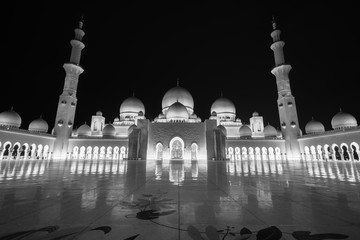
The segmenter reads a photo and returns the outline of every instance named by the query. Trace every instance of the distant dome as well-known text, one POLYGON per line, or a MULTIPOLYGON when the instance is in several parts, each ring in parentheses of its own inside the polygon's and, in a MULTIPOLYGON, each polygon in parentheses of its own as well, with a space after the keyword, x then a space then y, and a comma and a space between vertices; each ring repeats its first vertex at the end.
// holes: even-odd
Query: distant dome
POLYGON ((184 105, 179 102, 176 102, 170 106, 166 113, 166 119, 177 119, 181 120, 185 119, 189 119, 189 113, 184 105))
POLYGON ((282 138, 282 131, 279 129, 277 129, 277 136, 278 138, 282 138))
POLYGON ((123 101, 120 107, 120 114, 126 114, 128 113, 137 115, 140 111, 144 114, 143 115, 145 114, 145 109, 144 105, 141 100, 134 96, 130 96, 132 97, 129 97, 123 101))
POLYGON ((22 122, 20 115, 12 109, 10 110, 5 111, 1 113, 0 114, 0 126, 4 126, 18 128, 21 126, 21 122, 22 122))
POLYGON ((102 112, 101 111, 97 111, 96 114, 96 116, 102 116, 102 112))
POLYGON ((82 125, 78 128, 77 133, 78 136, 91 136, 91 130, 90 126, 85 123, 85 124, 82 125))
POLYGON ((354 116, 351 115, 351 114, 340 111, 340 112, 334 115, 331 121, 332 128, 335 129, 340 129, 352 127, 357 127, 357 121, 354 116))
POLYGON ((266 125, 264 129, 263 133, 264 131, 264 136, 267 137, 277 137, 278 133, 276 129, 272 126, 269 123, 267 126, 266 125))
POLYGON ((40 117, 40 118, 33 120, 29 125, 28 130, 34 132, 41 132, 46 133, 48 130, 48 124, 45 120, 40 117))
POLYGON ((105 136, 115 136, 115 127, 111 124, 107 124, 103 129, 102 133, 104 137, 105 136))
POLYGON ((227 132, 226 128, 222 125, 218 125, 217 129, 218 128, 221 132, 222 131, 225 136, 227 136, 227 132))
POLYGON ((194 101, 192 96, 189 92, 189 91, 184 88, 180 86, 175 86, 167 91, 163 97, 162 102, 162 110, 163 112, 175 103, 178 102, 185 106, 191 115, 193 112, 194 105, 194 101))
POLYGON ((217 115, 222 114, 226 114, 235 115, 236 113, 235 105, 234 105, 232 101, 227 98, 223 97, 221 97, 214 101, 214 102, 211 107, 210 113, 211 113, 215 112, 217 115))
POLYGON ((242 125, 239 130, 239 134, 241 138, 244 137, 250 137, 252 136, 252 132, 249 126, 245 125, 242 125))
POLYGON ((324 125, 320 122, 313 119, 311 120, 306 124, 305 129, 305 133, 308 134, 312 134, 321 133, 325 132, 325 128, 324 125))

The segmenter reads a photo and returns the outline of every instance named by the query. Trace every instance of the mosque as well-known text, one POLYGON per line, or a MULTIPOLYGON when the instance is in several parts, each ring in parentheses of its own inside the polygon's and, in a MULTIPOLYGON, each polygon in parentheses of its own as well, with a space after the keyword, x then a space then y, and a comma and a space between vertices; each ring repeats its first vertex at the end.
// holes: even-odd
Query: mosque
POLYGON ((295 98, 292 94, 288 75, 292 67, 285 62, 283 47, 285 43, 280 38, 281 32, 274 21, 271 35, 273 42, 270 47, 274 53, 275 65, 271 72, 275 76, 278 93, 277 101, 280 124, 278 129, 268 124, 264 127, 263 118, 255 111, 249 120, 249 124, 244 124, 236 115, 236 108, 231 100, 223 96, 214 101, 210 110, 208 119, 201 120, 194 111, 194 101, 190 92, 178 84, 167 91, 162 99, 162 112, 152 121, 146 118, 145 106, 141 100, 134 96, 130 96, 121 103, 118 117, 108 124, 100 110, 92 116, 90 125, 85 124, 76 129, 73 125, 76 114, 78 82, 83 69, 80 65, 81 51, 85 46, 82 39, 84 35, 83 22, 81 21, 75 30, 75 37, 70 42, 72 47, 70 61, 64 64, 65 76, 63 91, 59 98, 54 126, 50 132, 48 123, 42 118, 33 120, 26 129, 22 128, 20 115, 12 109, 0 113, 0 159, 59 159, 99 159, 116 160, 120 159, 139 160, 240 160, 270 160, 275 159, 300 160, 338 160, 359 161, 360 129, 355 118, 351 114, 340 111, 331 120, 332 130, 326 130, 321 122, 312 119, 305 125, 305 134, 299 127, 295 98))

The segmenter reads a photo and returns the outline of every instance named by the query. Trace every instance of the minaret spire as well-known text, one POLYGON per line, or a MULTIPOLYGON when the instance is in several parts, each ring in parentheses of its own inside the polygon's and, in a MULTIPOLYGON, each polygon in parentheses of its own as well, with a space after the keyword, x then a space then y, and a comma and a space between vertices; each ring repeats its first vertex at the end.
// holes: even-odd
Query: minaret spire
POLYGON ((271 72, 276 77, 276 81, 278 93, 278 97, 277 101, 282 134, 285 140, 285 144, 287 156, 288 159, 301 159, 300 147, 297 138, 300 133, 298 122, 298 118, 295 101, 295 97, 292 95, 291 90, 289 77, 289 73, 292 68, 290 64, 286 64, 283 49, 285 42, 280 39, 281 32, 278 28, 277 24, 273 16, 272 25, 273 31, 271 32, 271 36, 273 40, 271 47, 274 53, 275 66, 271 72))
POLYGON ((54 126, 54 133, 56 136, 53 149, 53 159, 66 159, 68 151, 68 140, 72 132, 74 122, 77 103, 77 99, 76 96, 79 76, 84 70, 80 65, 81 51, 85 46, 82 39, 85 34, 83 27, 84 20, 82 16, 78 23, 78 26, 74 30, 75 36, 70 42, 72 47, 69 62, 64 64, 63 67, 66 73, 64 83, 63 91, 59 98, 59 102, 54 126))

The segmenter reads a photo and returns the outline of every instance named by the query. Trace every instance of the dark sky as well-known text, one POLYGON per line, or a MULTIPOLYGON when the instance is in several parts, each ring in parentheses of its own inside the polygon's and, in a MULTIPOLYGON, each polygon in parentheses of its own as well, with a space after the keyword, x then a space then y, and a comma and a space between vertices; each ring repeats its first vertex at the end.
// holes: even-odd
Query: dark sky
POLYGON ((222 94, 233 101, 236 107, 236 115, 247 124, 254 110, 264 117, 264 123, 279 127, 275 78, 270 72, 274 64, 273 53, 270 47, 272 40, 270 36, 272 14, 276 17, 282 37, 286 44, 284 48, 286 61, 292 65, 290 80, 293 94, 296 100, 300 126, 303 131, 306 123, 313 117, 322 122, 327 130, 331 130, 330 119, 341 109, 354 115, 360 122, 359 99, 360 62, 359 15, 355 6, 345 4, 329 5, 266 4, 256 3, 240 4, 241 0, 227 3, 179 4, 142 3, 138 1, 131 1, 127 4, 83 3, 61 1, 57 4, 11 3, 5 8, 8 14, 2 22, 2 63, 1 100, 0 111, 9 110, 12 105, 22 118, 22 128, 27 128, 30 122, 41 115, 48 122, 51 130, 54 124, 59 95, 63 88, 65 72, 61 65, 69 60, 71 48, 69 41, 74 37, 74 30, 81 15, 84 14, 85 48, 82 53, 81 64, 85 70, 80 77, 77 96, 78 104, 75 125, 79 126, 85 122, 90 123, 92 115, 101 110, 108 123, 118 116, 121 103, 135 91, 135 95, 144 102, 147 119, 154 119, 161 111, 161 100, 166 91, 176 85, 176 79, 180 78, 180 84, 193 95, 195 113, 204 120, 209 117, 211 104, 222 94))

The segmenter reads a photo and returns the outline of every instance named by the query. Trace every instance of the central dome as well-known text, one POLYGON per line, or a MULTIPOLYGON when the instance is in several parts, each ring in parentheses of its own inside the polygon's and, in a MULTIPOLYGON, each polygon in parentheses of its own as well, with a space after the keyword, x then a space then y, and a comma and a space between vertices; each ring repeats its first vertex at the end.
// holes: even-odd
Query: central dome
POLYGON ((18 128, 21 126, 21 122, 22 122, 20 115, 12 109, 11 110, 5 111, 1 113, 0 114, 0 126, 4 126, 18 128))
POLYGON ((190 115, 191 114, 193 113, 194 103, 193 98, 189 91, 184 88, 180 86, 175 86, 167 91, 164 96, 162 100, 162 110, 164 114, 167 109, 172 105, 177 102, 178 102, 185 106, 190 115))
POLYGON ((340 112, 334 115, 331 121, 332 128, 335 129, 340 129, 353 127, 357 127, 357 121, 354 116, 348 113, 342 112, 340 109, 340 112))
POLYGON ((179 119, 183 120, 185 119, 189 119, 189 114, 185 106, 182 104, 178 102, 176 102, 170 106, 166 113, 166 118, 169 119, 175 119, 179 120, 179 119))

